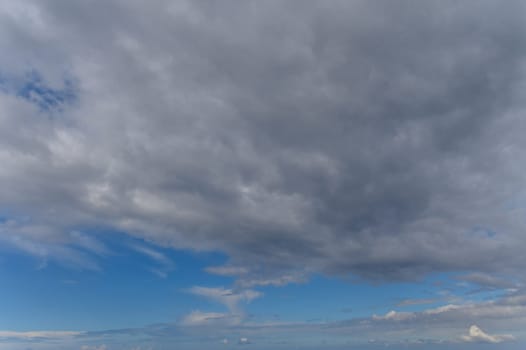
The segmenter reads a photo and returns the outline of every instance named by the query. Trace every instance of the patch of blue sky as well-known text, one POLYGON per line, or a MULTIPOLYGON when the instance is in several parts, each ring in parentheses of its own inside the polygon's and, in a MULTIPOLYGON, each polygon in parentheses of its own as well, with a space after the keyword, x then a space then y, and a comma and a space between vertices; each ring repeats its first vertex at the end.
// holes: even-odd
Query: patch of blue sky
MULTIPOLYGON (((200 253, 162 248, 125 235, 112 232, 92 231, 88 236, 97 238, 107 247, 108 253, 97 258, 101 267, 100 271, 79 270, 51 262, 41 269, 36 258, 9 250, 0 252, 0 284, 11 286, 0 290, 0 329, 9 329, 21 331, 39 329, 56 329, 97 330, 145 326, 154 323, 175 323, 191 312, 197 310, 205 312, 227 312, 225 306, 188 292, 189 288, 197 286, 230 288, 234 282, 232 278, 210 274, 203 271, 206 267, 223 265, 228 257, 219 253, 200 253), (161 278, 155 271, 161 262, 136 247, 146 248, 159 254, 174 264, 161 278)), ((321 323, 356 318, 367 318, 374 314, 383 315, 391 310, 404 311, 418 311, 451 303, 451 299, 483 300, 489 296, 483 293, 469 295, 469 288, 457 281, 452 274, 435 274, 421 281, 410 283, 368 284, 334 277, 314 276, 307 282, 277 287, 270 286, 254 288, 264 294, 244 307, 252 321, 277 322, 321 323)))
MULTIPOLYGON (((250 306, 250 311, 260 319, 271 318, 283 321, 296 322, 328 322, 356 318, 370 318, 373 314, 382 315, 392 310, 411 311, 418 311, 443 305, 448 303, 448 299, 451 295, 444 293, 446 289, 451 290, 454 283, 448 274, 434 274, 422 280, 413 282, 373 284, 363 282, 359 283, 351 279, 347 280, 338 277, 314 276, 307 282, 308 286, 301 284, 291 284, 281 287, 266 287, 258 289, 265 293, 265 298, 254 300, 250 306), (271 304, 267 303, 265 299, 272 300, 271 304)), ((448 292, 453 293, 459 290, 448 292)))
POLYGON ((31 70, 22 77, 12 76, 5 74, 0 74, 0 92, 15 95, 28 101, 37 106, 39 110, 44 112, 59 111, 63 109, 65 105, 73 103, 77 98, 74 80, 70 78, 63 78, 61 87, 55 87, 48 84, 37 71, 31 70))
MULTIPOLYGON (((203 297, 189 293, 189 289, 194 286, 232 288, 235 282, 233 278, 210 274, 205 271, 206 267, 223 265, 229 260, 226 255, 215 252, 204 253, 160 247, 121 233, 101 230, 80 231, 106 246, 106 252, 99 256, 87 247, 77 246, 78 251, 93 255, 101 267, 99 271, 83 270, 68 267, 51 261, 42 269, 37 258, 17 251, 0 249, 0 285, 10 288, 0 288, 0 329, 27 331, 38 329, 95 331, 108 329, 141 328, 150 324, 176 324, 193 311, 228 313, 226 306, 203 297), (154 271, 169 266, 162 277, 154 271)), ((316 324, 358 318, 368 318, 375 314, 384 315, 391 310, 416 312, 449 304, 457 304, 488 300, 503 291, 471 292, 477 286, 457 279, 461 272, 434 274, 416 282, 373 284, 351 278, 346 279, 316 275, 303 283, 294 283, 279 287, 271 286, 253 287, 264 294, 247 305, 242 305, 251 322, 291 322, 316 324)))
POLYGON ((507 288, 484 288, 479 285, 472 283, 467 282, 457 294, 462 296, 465 302, 484 302, 493 300, 497 300, 511 293, 507 288))
MULTIPOLYGON (((441 302, 437 306, 448 304, 456 304, 458 305, 474 303, 480 303, 497 300, 504 297, 510 293, 510 289, 503 286, 502 287, 494 286, 495 287, 482 286, 476 283, 465 280, 464 277, 470 274, 473 271, 458 271, 455 272, 435 274, 430 277, 435 279, 434 287, 436 293, 441 296, 437 299, 441 302)), ((411 311, 420 311, 418 310, 408 310, 411 311)), ((505 280, 505 276, 503 276, 503 281, 505 280)), ((431 303, 429 306, 433 306, 431 303)))
POLYGON ((203 271, 206 266, 220 264, 226 260, 223 255, 212 253, 196 253, 151 247, 164 255, 174 263, 175 269, 162 278, 151 271, 158 263, 147 256, 133 249, 133 245, 148 245, 142 241, 127 238, 120 241, 114 236, 104 242, 111 251, 108 255, 100 258, 101 271, 81 271, 50 262, 45 268, 39 269, 35 258, 19 252, 11 251, 0 252, 9 264, 0 263, 0 284, 10 288, 0 288, 0 329, 23 331, 38 329, 58 330, 62 329, 91 330, 137 327, 159 322, 174 323, 196 308, 208 310, 212 307, 221 308, 191 294, 186 290, 195 285, 202 285, 204 281, 211 286, 228 284, 228 279, 220 276, 212 276, 203 271))
POLYGON ((497 235, 496 231, 490 228, 484 227, 474 227, 469 233, 471 236, 483 238, 493 238, 497 235))

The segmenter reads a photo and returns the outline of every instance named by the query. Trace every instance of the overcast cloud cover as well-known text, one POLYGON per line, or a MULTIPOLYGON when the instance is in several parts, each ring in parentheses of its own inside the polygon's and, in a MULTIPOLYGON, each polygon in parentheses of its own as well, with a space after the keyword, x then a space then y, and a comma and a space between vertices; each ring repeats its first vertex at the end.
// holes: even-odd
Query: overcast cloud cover
MULTIPOLYGON (((151 1, 4 1, 0 2, 0 242, 4 249, 26 252, 43 263, 96 271, 111 252, 103 240, 114 232, 134 236, 158 247, 222 252, 229 258, 226 266, 209 266, 209 274, 235 277, 235 290, 196 286, 188 292, 225 302, 227 312, 189 314, 186 323, 228 317, 230 326, 240 327, 244 316, 237 303, 265 297, 253 288, 304 283, 314 274, 357 278, 376 283, 415 281, 434 273, 461 273, 458 279, 479 285, 481 289, 508 291, 501 299, 440 311, 453 317, 479 308, 512 312, 508 297, 520 296, 525 267, 526 133, 526 3, 522 1, 151 1)), ((512 310, 521 323, 494 321, 493 314, 478 315, 494 327, 487 331, 462 320, 453 333, 459 343, 513 341, 508 328, 518 330, 526 314, 523 300, 512 310)), ((178 264, 148 248, 132 248, 158 262, 158 276, 166 276, 178 264)), ((413 323, 429 314, 394 314, 369 318, 381 328, 394 320, 413 323)), ((356 327, 362 319, 354 319, 344 327, 356 327)), ((101 350, 102 342, 89 348, 101 350)))

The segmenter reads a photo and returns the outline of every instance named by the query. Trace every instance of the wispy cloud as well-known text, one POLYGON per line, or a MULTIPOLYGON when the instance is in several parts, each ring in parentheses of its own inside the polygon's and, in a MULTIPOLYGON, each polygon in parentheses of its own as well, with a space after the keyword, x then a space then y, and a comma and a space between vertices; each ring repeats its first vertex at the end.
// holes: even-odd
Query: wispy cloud
POLYGON ((284 286, 293 283, 303 283, 307 281, 307 278, 305 274, 294 274, 286 274, 275 277, 257 277, 253 275, 244 277, 238 279, 237 284, 245 288, 249 288, 259 286, 277 286, 275 287, 284 286))
POLYGON ((195 286, 188 290, 191 294, 202 296, 226 306, 231 313, 240 313, 240 303, 249 303, 253 300, 262 296, 263 293, 253 290, 247 289, 243 290, 239 290, 227 289, 221 287, 217 288, 195 286))
POLYGON ((73 331, 0 331, 0 338, 28 340, 45 339, 55 339, 72 338, 79 335, 83 334, 83 332, 73 331))
POLYGON ((5 244, 38 258, 40 267, 45 267, 48 261, 54 261, 64 266, 77 269, 96 270, 100 269, 98 262, 91 253, 101 254, 106 252, 104 246, 97 241, 83 236, 74 238, 72 243, 70 238, 61 236, 60 232, 55 230, 52 226, 42 225, 35 225, 30 223, 18 222, 13 220, 9 220, 0 224, 0 240, 5 244), (85 249, 79 249, 80 246, 85 249))
POLYGON ((501 278, 495 276, 490 274, 477 272, 478 273, 474 273, 458 276, 457 278, 461 281, 468 282, 474 284, 479 287, 478 291, 485 290, 508 289, 512 289, 517 288, 520 286, 517 282, 509 279, 501 278))
POLYGON ((238 276, 243 275, 248 273, 248 269, 244 267, 238 266, 211 266, 206 268, 205 267, 205 271, 212 274, 224 276, 238 276))
POLYGON ((175 263, 171 259, 161 252, 157 250, 150 247, 144 245, 134 244, 130 246, 134 250, 146 256, 157 263, 159 267, 151 268, 151 272, 161 278, 166 278, 169 272, 175 269, 175 263))
POLYGON ((440 299, 432 298, 417 298, 415 299, 406 299, 402 300, 395 305, 399 307, 418 305, 432 304, 440 301, 440 299))
POLYGON ((185 316, 182 321, 182 325, 187 326, 221 326, 238 325, 242 320, 242 316, 233 314, 226 313, 208 312, 202 312, 197 310, 193 311, 185 316))
POLYGON ((71 239, 71 244, 82 248, 99 255, 106 255, 110 254, 110 250, 104 243, 92 236, 87 235, 82 233, 78 231, 73 231, 70 233, 71 239))
POLYGON ((204 312, 195 310, 183 318, 182 324, 187 325, 237 325, 246 319, 246 314, 243 309, 243 304, 248 304, 253 300, 262 296, 263 294, 257 291, 248 289, 240 290, 226 289, 222 287, 217 288, 194 286, 187 291, 193 294, 201 296, 225 306, 229 311, 226 313, 204 312))

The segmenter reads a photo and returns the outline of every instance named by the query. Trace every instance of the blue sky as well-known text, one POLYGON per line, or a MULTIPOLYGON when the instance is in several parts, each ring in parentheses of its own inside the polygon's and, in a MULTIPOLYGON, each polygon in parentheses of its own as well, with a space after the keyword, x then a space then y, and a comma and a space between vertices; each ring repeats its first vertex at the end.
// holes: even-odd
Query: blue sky
MULTIPOLYGON (((44 266, 32 257, 16 253, 3 253, 2 272, 3 284, 10 287, 2 291, 2 300, 6 300, 2 313, 5 317, 2 329, 31 330, 45 328, 50 330, 79 329, 94 331, 109 329, 142 327, 146 324, 175 322, 195 310, 225 311, 225 305, 192 294, 189 290, 194 286, 203 284, 208 287, 230 287, 234 282, 232 278, 205 273, 204 268, 224 263, 225 257, 218 254, 206 253, 176 252, 152 247, 142 242, 129 239, 130 244, 113 244, 112 252, 100 261, 101 271, 83 271, 53 264, 44 266), (173 268, 162 277, 157 274, 158 262, 134 250, 135 245, 148 248, 164 256, 173 263, 173 268)), ((279 321, 304 323, 337 321, 355 317, 367 317, 374 313, 383 315, 397 306, 404 310, 415 311, 440 305, 447 296, 441 295, 449 286, 461 295, 470 289, 453 284, 439 288, 433 285, 447 280, 440 276, 416 283, 399 283, 375 285, 332 277, 313 276, 307 281, 278 288, 272 287, 259 288, 265 297, 255 300, 244 308, 252 320, 271 322, 279 321), (414 300, 416 305, 410 305, 410 300, 414 300)))
MULTIPOLYGON (((370 282, 354 277, 328 276, 314 274, 302 281, 281 286, 261 286, 257 288, 259 295, 253 300, 241 300, 235 303, 236 312, 241 312, 246 330, 237 321, 227 326, 199 324, 195 326, 185 322, 195 312, 210 315, 221 315, 232 311, 226 302, 196 293, 195 287, 237 294, 235 278, 206 272, 207 267, 224 265, 229 259, 223 254, 208 252, 195 252, 163 248, 120 233, 102 232, 94 237, 112 237, 98 242, 104 246, 104 256, 96 257, 97 270, 87 270, 77 266, 46 261, 16 250, 3 248, 0 268, 3 287, 0 296, 2 303, 1 329, 18 332, 21 341, 5 336, 3 342, 9 346, 65 343, 65 348, 87 347, 132 348, 139 346, 163 349, 173 346, 188 346, 196 349, 224 342, 235 343, 248 334, 263 348, 274 348, 288 344, 308 348, 357 344, 362 348, 366 342, 373 349, 375 339, 351 332, 331 333, 330 328, 344 327, 345 322, 364 321, 388 316, 391 311, 420 314, 448 305, 480 305, 507 295, 504 289, 480 291, 478 284, 462 281, 463 274, 432 274, 416 281, 392 282, 370 282), (83 335, 66 336, 57 343, 53 336, 38 338, 38 341, 20 336, 37 330, 45 330, 49 332, 80 331, 83 335), (166 329, 162 332, 150 334, 152 327, 166 329), (284 329, 267 331, 266 327, 284 329)), ((396 349, 396 342, 416 342, 417 334, 404 334, 390 340, 396 349)), ((462 328, 454 335, 460 338, 465 332, 462 328)), ((388 340, 377 340, 381 349, 388 340)), ((448 341, 447 348, 460 345, 448 341)), ((466 321, 477 322, 476 318, 470 317, 466 321)))
POLYGON ((526 342, 525 235, 526 202, 525 159, 526 14, 524 2, 468 1, 224 1, 106 1, 76 2, 56 0, 0 1, 0 169, 0 350, 134 350, 251 348, 256 349, 523 349, 526 342))

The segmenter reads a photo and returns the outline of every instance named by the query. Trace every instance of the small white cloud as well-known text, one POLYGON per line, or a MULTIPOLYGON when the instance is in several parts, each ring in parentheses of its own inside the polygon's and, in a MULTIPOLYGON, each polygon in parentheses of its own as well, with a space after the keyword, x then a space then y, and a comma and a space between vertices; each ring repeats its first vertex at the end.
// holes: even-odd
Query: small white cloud
POLYGON ((306 276, 303 274, 288 274, 280 276, 271 278, 245 278, 238 281, 239 285, 245 288, 248 288, 258 286, 284 286, 293 283, 301 283, 307 280, 306 276))
POLYGON ((196 286, 189 289, 190 293, 197 295, 203 296, 210 299, 220 303, 224 305, 228 308, 231 313, 239 313, 239 303, 242 302, 248 303, 257 298, 263 295, 262 293, 257 291, 248 289, 246 290, 236 291, 231 289, 204 287, 196 286))
POLYGON ((241 337, 243 338, 239 338, 238 343, 238 344, 243 345, 249 344, 251 343, 249 339, 245 337, 241 337))
POLYGON ((150 269, 151 272, 156 275, 160 278, 164 279, 168 277, 168 273, 162 270, 158 269, 150 269))
POLYGON ((212 312, 208 313, 199 311, 194 311, 186 316, 183 320, 183 325, 209 325, 213 324, 222 325, 238 325, 246 316, 239 304, 242 302, 248 303, 264 294, 254 290, 244 290, 236 291, 231 289, 194 286, 188 290, 191 294, 202 296, 224 305, 228 309, 228 313, 218 313, 212 312))
POLYGON ((182 324, 186 326, 197 326, 220 325, 234 325, 239 324, 241 320, 241 316, 226 313, 208 312, 203 312, 196 310, 185 316, 183 320, 182 319, 182 324))
POLYGON ((167 257, 162 253, 158 251, 148 247, 139 245, 132 245, 131 247, 136 251, 163 265, 172 266, 173 262, 167 257))
POLYGON ((149 270, 160 278, 166 278, 169 272, 173 270, 175 266, 174 262, 168 257, 164 254, 156 250, 146 246, 136 244, 131 246, 132 249, 146 256, 160 265, 158 268, 152 268, 149 270))
POLYGON ((410 312, 397 312, 393 310, 391 310, 384 315, 382 316, 374 315, 372 316, 373 320, 386 320, 399 321, 403 321, 411 319, 415 317, 415 314, 410 312))
POLYGON ((425 310, 424 309, 423 314, 430 315, 435 315, 451 311, 461 309, 461 306, 452 304, 448 304, 448 305, 441 306, 436 308, 425 310))
POLYGON ((498 343, 505 341, 515 340, 512 335, 492 335, 487 333, 482 330, 476 325, 472 325, 469 329, 468 335, 464 335, 461 337, 463 341, 470 342, 498 343))

